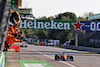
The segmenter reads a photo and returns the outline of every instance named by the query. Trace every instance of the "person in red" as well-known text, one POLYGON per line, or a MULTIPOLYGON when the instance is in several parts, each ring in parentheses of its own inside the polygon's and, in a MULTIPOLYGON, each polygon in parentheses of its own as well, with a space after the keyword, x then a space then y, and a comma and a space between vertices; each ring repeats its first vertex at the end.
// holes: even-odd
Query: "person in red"
POLYGON ((18 34, 20 29, 20 27, 17 27, 19 26, 15 23, 14 24, 12 27, 9 27, 8 32, 6 38, 10 37, 8 36, 13 36, 15 32, 16 33, 18 34))
POLYGON ((19 26, 17 25, 19 25, 21 21, 20 14, 16 11, 12 13, 10 17, 10 23, 8 31, 9 36, 10 35, 14 35, 12 34, 17 33, 19 32, 15 29, 18 28, 18 30, 20 30, 19 26))
POLYGON ((17 32, 16 28, 17 29, 21 29, 19 28, 17 23, 14 23, 12 27, 9 27, 8 32, 9 34, 13 34, 17 32))
POLYGON ((10 17, 10 22, 8 32, 6 38, 6 40, 4 46, 4 51, 8 51, 7 50, 11 45, 12 44, 15 42, 22 42, 19 40, 17 40, 17 36, 19 35, 16 35, 20 32, 18 30, 20 29, 18 25, 19 25, 21 21, 20 14, 16 11, 12 13, 10 17))
POLYGON ((4 46, 4 50, 2 51, 7 51, 8 47, 9 49, 11 45, 12 44, 16 42, 22 42, 22 40, 18 40, 17 38, 18 34, 14 33, 14 36, 8 35, 10 36, 7 36, 4 46))

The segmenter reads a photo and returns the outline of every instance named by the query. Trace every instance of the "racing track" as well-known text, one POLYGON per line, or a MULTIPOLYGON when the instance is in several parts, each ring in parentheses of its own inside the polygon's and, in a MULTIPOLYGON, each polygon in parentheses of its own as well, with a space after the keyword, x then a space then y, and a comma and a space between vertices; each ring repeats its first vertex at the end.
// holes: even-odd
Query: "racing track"
MULTIPOLYGON (((100 54, 95 54, 82 51, 79 51, 67 49, 59 48, 51 46, 40 46, 32 45, 25 43, 28 47, 26 48, 20 48, 20 53, 15 53, 13 49, 10 49, 6 54, 6 67, 18 67, 18 66, 20 67, 19 64, 18 60, 43 60, 47 62, 55 67, 100 67, 100 54), (74 57, 74 61, 55 61, 54 58, 55 54, 60 53, 58 52, 62 52, 64 51, 68 52, 68 54, 72 55, 74 57)), ((42 65, 41 67, 43 67, 42 65)))

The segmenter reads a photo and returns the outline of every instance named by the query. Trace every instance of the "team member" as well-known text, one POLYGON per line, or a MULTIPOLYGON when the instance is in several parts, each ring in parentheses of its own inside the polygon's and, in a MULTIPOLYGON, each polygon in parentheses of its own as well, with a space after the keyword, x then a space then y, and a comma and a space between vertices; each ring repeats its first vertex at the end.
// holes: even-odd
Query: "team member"
POLYGON ((8 31, 8 34, 6 35, 12 35, 13 37, 14 33, 19 33, 20 27, 17 25, 19 25, 21 21, 19 13, 16 11, 17 12, 13 12, 10 18, 10 23, 8 31))
POLYGON ((13 34, 18 32, 18 30, 16 30, 21 28, 18 28, 18 24, 16 23, 14 23, 12 27, 9 27, 8 32, 8 34, 12 34, 13 36, 13 34))
POLYGON ((7 51, 8 47, 9 49, 12 43, 13 44, 15 42, 22 42, 22 40, 18 40, 17 38, 18 34, 14 33, 14 36, 8 35, 10 36, 7 36, 4 46, 4 50, 2 51, 7 51))
POLYGON ((10 22, 8 32, 6 38, 6 40, 4 46, 4 51, 8 51, 7 50, 11 45, 12 44, 15 42, 22 42, 19 40, 17 40, 17 34, 19 33, 19 29, 21 29, 17 26, 19 25, 21 21, 20 14, 16 11, 14 12, 13 12, 10 18, 10 22))
POLYGON ((9 30, 11 34, 11 32, 14 33, 15 33, 15 28, 21 29, 17 26, 19 25, 21 21, 20 14, 16 11, 14 12, 13 12, 10 18, 10 21, 8 33, 9 33, 9 30), (13 27, 12 28, 12 26, 13 26, 13 27))
POLYGON ((10 18, 10 21, 12 24, 17 23, 19 25, 21 21, 20 14, 16 11, 14 12, 13 12, 10 18))

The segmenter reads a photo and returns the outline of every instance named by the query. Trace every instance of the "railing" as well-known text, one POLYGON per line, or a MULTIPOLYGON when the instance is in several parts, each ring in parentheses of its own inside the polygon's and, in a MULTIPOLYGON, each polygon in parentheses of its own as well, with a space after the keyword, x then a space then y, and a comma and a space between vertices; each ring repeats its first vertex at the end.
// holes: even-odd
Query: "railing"
POLYGON ((4 43, 5 37, 7 33, 8 25, 8 21, 9 23, 8 19, 9 21, 9 14, 10 4, 10 0, 0 0, 0 50, 1 50, 4 43))
POLYGON ((3 46, 7 32, 7 31, 9 24, 8 25, 9 20, 9 16, 10 12, 9 14, 10 4, 10 0, 0 0, 0 67, 5 67, 5 52, 2 52, 3 46))

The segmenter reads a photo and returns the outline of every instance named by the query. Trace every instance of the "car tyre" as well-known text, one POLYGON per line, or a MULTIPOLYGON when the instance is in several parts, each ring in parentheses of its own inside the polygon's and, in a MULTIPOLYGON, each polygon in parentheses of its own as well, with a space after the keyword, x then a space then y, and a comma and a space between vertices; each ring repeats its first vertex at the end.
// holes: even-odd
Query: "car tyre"
POLYGON ((55 58, 55 60, 59 60, 59 57, 56 53, 55 58))

